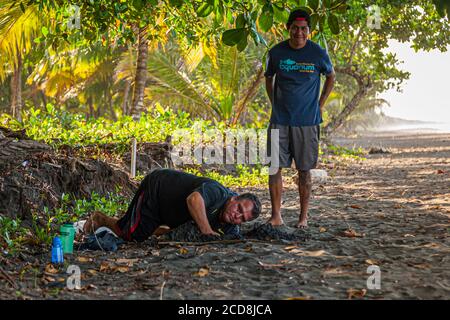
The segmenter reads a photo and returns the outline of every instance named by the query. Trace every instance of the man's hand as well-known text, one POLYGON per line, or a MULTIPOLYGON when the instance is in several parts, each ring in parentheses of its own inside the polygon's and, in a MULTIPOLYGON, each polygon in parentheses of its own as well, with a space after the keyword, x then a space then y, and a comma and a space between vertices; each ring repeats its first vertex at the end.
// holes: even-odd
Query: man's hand
POLYGON ((326 76, 326 80, 323 87, 321 95, 319 100, 319 104, 321 115, 323 114, 323 109, 326 101, 332 90, 334 86, 335 80, 335 74, 334 69, 331 73, 326 76))
POLYGON ((210 236, 220 236, 218 237, 222 236, 218 233, 212 230, 211 231, 211 232, 206 233, 202 232, 203 235, 210 236))

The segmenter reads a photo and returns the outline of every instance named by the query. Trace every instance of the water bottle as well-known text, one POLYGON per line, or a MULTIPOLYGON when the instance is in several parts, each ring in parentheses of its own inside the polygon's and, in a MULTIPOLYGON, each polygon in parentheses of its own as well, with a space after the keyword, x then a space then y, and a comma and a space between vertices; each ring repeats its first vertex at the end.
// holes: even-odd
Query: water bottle
POLYGON ((64 254, 68 253, 71 254, 73 253, 73 248, 75 233, 76 231, 73 225, 74 224, 68 223, 60 227, 60 232, 61 238, 60 238, 64 254))
POLYGON ((55 264, 59 264, 64 262, 63 250, 61 242, 61 240, 58 236, 54 236, 52 247, 51 262, 55 264))

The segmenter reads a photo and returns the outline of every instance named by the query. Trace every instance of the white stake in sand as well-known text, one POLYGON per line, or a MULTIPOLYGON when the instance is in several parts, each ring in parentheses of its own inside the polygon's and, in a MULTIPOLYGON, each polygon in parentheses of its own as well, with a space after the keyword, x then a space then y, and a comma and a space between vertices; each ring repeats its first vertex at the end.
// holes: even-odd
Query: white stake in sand
POLYGON ((135 178, 136 174, 136 158, 137 148, 136 139, 134 138, 132 138, 131 143, 132 141, 131 159, 131 169, 130 176, 131 178, 135 178))

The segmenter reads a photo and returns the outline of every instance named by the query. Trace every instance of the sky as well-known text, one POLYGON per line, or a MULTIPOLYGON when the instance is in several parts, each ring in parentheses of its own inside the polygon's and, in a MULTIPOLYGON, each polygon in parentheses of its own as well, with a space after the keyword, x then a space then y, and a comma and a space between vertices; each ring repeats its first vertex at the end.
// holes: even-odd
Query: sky
POLYGON ((397 54, 397 58, 405 63, 400 65, 400 69, 408 71, 411 73, 410 79, 403 83, 402 87, 403 92, 399 93, 395 90, 389 90, 379 96, 390 102, 391 107, 384 107, 383 112, 389 116, 412 120, 417 120, 444 123, 446 128, 450 131, 450 47, 447 52, 443 53, 437 50, 428 52, 422 51, 416 52, 410 48, 408 43, 400 43, 396 41, 389 41, 389 51, 397 54))

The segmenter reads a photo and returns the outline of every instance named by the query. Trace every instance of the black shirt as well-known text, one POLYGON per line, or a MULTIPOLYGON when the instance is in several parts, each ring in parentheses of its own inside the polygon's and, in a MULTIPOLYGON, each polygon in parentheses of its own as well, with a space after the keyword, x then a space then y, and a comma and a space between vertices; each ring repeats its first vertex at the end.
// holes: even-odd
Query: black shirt
POLYGON ((234 225, 220 223, 219 216, 227 200, 236 194, 216 181, 208 178, 195 176, 187 173, 169 169, 157 169, 150 174, 151 186, 152 209, 155 209, 162 223, 172 228, 174 228, 190 220, 193 220, 189 212, 186 199, 192 193, 196 191, 200 193, 204 200, 208 220, 211 226, 215 230, 222 229, 226 234, 239 232, 239 227, 234 225))

